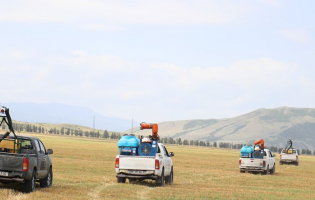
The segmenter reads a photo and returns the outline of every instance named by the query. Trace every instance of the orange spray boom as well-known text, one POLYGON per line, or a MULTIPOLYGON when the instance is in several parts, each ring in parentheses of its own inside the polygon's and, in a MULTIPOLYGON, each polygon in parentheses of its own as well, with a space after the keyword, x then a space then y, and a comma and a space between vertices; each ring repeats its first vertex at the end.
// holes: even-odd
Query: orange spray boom
POLYGON ((144 123, 140 123, 140 130, 147 129, 152 129, 152 139, 157 140, 158 138, 158 126, 155 122, 155 124, 149 123, 151 124, 146 123, 142 122, 144 123))
POLYGON ((260 144, 261 145, 261 149, 264 149, 264 140, 262 139, 257 141, 256 142, 255 140, 254 145, 260 144))

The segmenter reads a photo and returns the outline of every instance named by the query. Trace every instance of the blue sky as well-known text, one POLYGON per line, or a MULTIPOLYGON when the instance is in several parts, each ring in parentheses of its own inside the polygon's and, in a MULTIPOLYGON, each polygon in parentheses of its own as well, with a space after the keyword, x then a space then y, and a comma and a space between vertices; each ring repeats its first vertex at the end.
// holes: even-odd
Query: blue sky
POLYGON ((315 2, 309 1, 271 0, 181 1, 166 0, 158 1, 99 1, 95 0, 41 1, 37 0, 13 1, 0 0, 0 71, 3 82, 9 83, 2 91, 1 103, 12 102, 61 103, 88 107, 106 116, 130 119, 137 121, 157 122, 173 120, 234 117, 259 108, 273 108, 283 106, 315 108, 315 72, 314 68, 315 58, 314 38, 315 34, 314 12, 315 2))

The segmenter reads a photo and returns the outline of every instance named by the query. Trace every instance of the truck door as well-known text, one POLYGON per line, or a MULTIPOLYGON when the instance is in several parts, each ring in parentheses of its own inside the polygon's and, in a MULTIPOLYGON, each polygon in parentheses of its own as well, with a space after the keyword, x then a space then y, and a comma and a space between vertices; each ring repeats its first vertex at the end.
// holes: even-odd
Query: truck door
POLYGON ((269 152, 268 150, 267 154, 269 158, 269 167, 270 165, 269 169, 273 168, 274 164, 273 159, 273 157, 270 150, 269 152))
POLYGON ((45 167, 46 163, 45 165, 46 159, 45 150, 42 146, 41 142, 37 140, 35 140, 35 143, 38 156, 37 168, 38 172, 38 177, 40 178, 45 177, 45 173, 47 173, 45 167))
POLYGON ((167 149, 166 150, 165 146, 163 146, 164 150, 164 157, 165 167, 165 171, 164 175, 168 176, 170 174, 171 170, 171 158, 169 156, 167 149))
POLYGON ((42 162, 42 165, 41 166, 43 171, 41 172, 44 174, 41 174, 45 177, 46 177, 48 173, 48 169, 47 165, 48 155, 45 148, 43 144, 39 139, 38 141, 40 146, 43 159, 41 162, 42 162))

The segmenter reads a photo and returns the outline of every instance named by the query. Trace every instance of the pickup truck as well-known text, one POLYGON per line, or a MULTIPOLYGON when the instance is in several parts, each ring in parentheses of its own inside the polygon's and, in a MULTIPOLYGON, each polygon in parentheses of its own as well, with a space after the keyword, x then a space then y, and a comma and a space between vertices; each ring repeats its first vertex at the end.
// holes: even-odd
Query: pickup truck
POLYGON ((174 175, 173 168, 173 163, 171 158, 175 154, 172 152, 168 153, 167 149, 165 147, 162 143, 158 143, 157 153, 153 156, 145 156, 123 155, 116 155, 116 161, 115 166, 117 181, 119 183, 125 183, 127 177, 130 182, 136 180, 141 180, 148 179, 155 180, 157 186, 163 186, 165 180, 165 184, 172 184, 174 175))
POLYGON ((268 174, 270 171, 270 174, 274 174, 275 172, 275 155, 272 155, 270 151, 271 150, 265 149, 257 151, 256 150, 253 154, 253 157, 245 157, 241 156, 241 158, 239 160, 239 165, 240 173, 245 173, 245 171, 252 172, 260 172, 264 174, 268 174))
POLYGON ((284 163, 288 164, 292 164, 291 163, 296 165, 297 167, 299 164, 299 160, 298 153, 296 149, 291 149, 286 151, 284 148, 281 152, 280 157, 280 165, 284 164, 284 163))
POLYGON ((40 187, 51 187, 53 179, 52 162, 49 154, 53 154, 53 150, 51 149, 46 150, 44 145, 41 140, 35 137, 27 136, 18 136, 14 137, 0 134, 0 138, 2 138, 0 141, 0 182, 4 184, 9 183, 15 182, 23 184, 23 192, 28 193, 34 191, 36 186, 36 181, 40 182, 40 187), (12 147, 12 143, 17 142, 15 141, 19 141, 19 149, 15 151, 12 147))

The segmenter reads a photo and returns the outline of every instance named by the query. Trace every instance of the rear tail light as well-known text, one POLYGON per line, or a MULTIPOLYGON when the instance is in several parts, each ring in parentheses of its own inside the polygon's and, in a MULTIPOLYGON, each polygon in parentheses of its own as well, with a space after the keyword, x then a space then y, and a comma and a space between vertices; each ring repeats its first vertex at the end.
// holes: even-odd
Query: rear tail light
POLYGON ((298 155, 296 155, 296 159, 298 159, 298 155))
POLYGON ((156 159, 155 162, 155 169, 158 170, 160 169, 160 165, 159 160, 156 159))
POLYGON ((282 157, 282 155, 280 155, 280 160, 282 157))
POLYGON ((29 167, 29 160, 27 158, 23 158, 22 172, 23 171, 28 171, 29 167))
POLYGON ((241 159, 239 159, 239 165, 241 165, 241 159))
POLYGON ((267 166, 266 165, 266 161, 263 161, 263 167, 267 166))
POLYGON ((119 168, 119 158, 116 158, 115 167, 118 168, 119 168))

